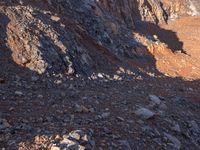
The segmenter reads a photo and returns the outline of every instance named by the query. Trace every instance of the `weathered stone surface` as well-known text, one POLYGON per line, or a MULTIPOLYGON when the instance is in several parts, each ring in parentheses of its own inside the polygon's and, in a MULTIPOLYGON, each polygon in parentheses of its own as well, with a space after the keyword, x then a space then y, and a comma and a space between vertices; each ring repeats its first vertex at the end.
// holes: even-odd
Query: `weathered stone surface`
POLYGON ((149 95, 149 98, 152 103, 159 105, 161 102, 160 98, 158 96, 154 95, 149 95))
POLYGON ((140 108, 136 110, 135 113, 135 114, 143 119, 148 119, 152 118, 155 114, 154 112, 146 108, 140 108))
POLYGON ((62 1, 58 0, 52 1, 27 1, 21 0, 19 1, 1 2, 10 6, 15 5, 12 7, 8 7, 3 12, 11 20, 7 28, 7 45, 12 51, 12 55, 15 62, 21 65, 41 74, 46 72, 51 73, 66 73, 67 75, 80 74, 91 75, 92 72, 99 70, 108 71, 109 67, 114 69, 116 62, 124 60, 128 58, 136 59, 139 55, 137 49, 144 48, 140 43, 140 42, 132 38, 132 31, 129 29, 134 29, 136 24, 143 21, 155 24, 167 22, 171 16, 178 16, 184 10, 181 5, 182 4, 188 4, 184 1, 176 0, 175 2, 164 0, 146 0, 148 1, 141 0, 137 1, 135 0, 113 1, 109 0, 91 1, 80 1, 76 0, 72 1, 62 1), (104 69, 106 65, 108 69, 104 69))

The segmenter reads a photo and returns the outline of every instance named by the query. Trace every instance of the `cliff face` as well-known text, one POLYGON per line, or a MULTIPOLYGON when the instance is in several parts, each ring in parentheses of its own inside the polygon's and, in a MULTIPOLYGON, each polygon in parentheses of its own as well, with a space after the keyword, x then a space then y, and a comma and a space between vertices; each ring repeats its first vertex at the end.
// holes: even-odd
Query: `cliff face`
POLYGON ((154 24, 160 24, 165 23, 169 20, 188 13, 188 2, 179 0, 172 1, 168 0, 125 0, 121 1, 115 0, 104 0, 94 1, 88 0, 84 1, 76 0, 59 0, 37 1, 10 0, 10 1, 1 1, 0 12, 3 16, 8 18, 10 21, 7 27, 7 46, 11 49, 14 60, 19 64, 39 73, 49 72, 50 73, 61 73, 65 72, 68 74, 91 74, 94 70, 101 71, 111 70, 111 68, 115 68, 118 61, 122 62, 128 58, 135 59, 141 56, 145 50, 141 42, 132 37, 132 29, 134 29, 138 22, 150 22, 154 24))
POLYGON ((104 7, 110 12, 124 21, 124 22, 129 25, 127 26, 134 27, 134 23, 138 21, 144 21, 153 23, 157 24, 161 23, 165 23, 170 19, 172 19, 182 15, 186 15, 188 13, 189 9, 189 1, 187 0, 173 0, 175 1, 167 0, 126 0, 122 1, 114 0, 100 0, 100 4, 104 7))

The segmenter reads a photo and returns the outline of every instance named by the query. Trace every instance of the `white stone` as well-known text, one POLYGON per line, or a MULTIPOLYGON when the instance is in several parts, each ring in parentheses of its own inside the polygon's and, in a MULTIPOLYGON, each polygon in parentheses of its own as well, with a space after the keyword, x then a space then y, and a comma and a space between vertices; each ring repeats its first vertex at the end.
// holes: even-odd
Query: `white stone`
POLYGON ((22 96, 24 94, 20 91, 15 91, 15 94, 19 96, 22 96))

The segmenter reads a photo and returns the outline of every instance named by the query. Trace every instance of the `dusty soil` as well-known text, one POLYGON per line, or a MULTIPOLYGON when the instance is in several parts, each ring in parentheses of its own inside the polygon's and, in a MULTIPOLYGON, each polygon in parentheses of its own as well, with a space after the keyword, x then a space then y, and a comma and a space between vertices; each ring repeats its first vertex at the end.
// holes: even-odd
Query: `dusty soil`
MULTIPOLYGON (((171 23, 167 26, 163 26, 164 29, 170 30, 175 33, 176 33, 179 43, 181 43, 182 47, 176 47, 177 49, 180 48, 179 51, 174 54, 173 54, 169 52, 168 54, 166 53, 163 54, 164 58, 161 55, 162 59, 164 60, 157 60, 161 62, 157 62, 159 71, 160 70, 164 70, 161 68, 164 68, 165 72, 169 74, 174 74, 169 70, 174 70, 176 73, 175 77, 176 76, 181 76, 187 79, 199 79, 200 77, 200 65, 199 61, 200 55, 200 45, 199 40, 200 42, 200 35, 199 37, 200 31, 200 17, 186 17, 179 19, 176 21, 171 23), (162 61, 167 60, 164 62, 162 61)), ((175 44, 177 42, 172 40, 167 43, 173 43, 175 44)))
POLYGON ((141 32, 146 33, 144 34, 149 34, 159 41, 155 44, 152 44, 147 41, 140 35, 134 33, 134 37, 139 37, 145 44, 152 55, 155 59, 156 68, 165 75, 173 77, 181 77, 187 80, 195 80, 200 78, 200 67, 199 58, 200 50, 199 52, 200 42, 199 44, 200 39, 199 35, 200 27, 200 17, 184 17, 171 22, 167 25, 162 25, 159 27, 149 24, 143 25, 146 29, 141 32), (166 44, 160 44, 159 42, 162 42, 166 44))
MULTIPOLYGON (((180 43, 182 43, 182 50, 183 50, 189 55, 193 58, 195 58, 199 59, 200 55, 200 49, 199 51, 200 45, 200 35, 199 37, 200 31, 200 17, 184 17, 180 19, 179 19, 174 22, 169 23, 169 25, 165 26, 161 26, 164 28, 176 33, 177 37, 178 38, 180 43)), ((175 41, 174 43, 176 43, 175 41)))

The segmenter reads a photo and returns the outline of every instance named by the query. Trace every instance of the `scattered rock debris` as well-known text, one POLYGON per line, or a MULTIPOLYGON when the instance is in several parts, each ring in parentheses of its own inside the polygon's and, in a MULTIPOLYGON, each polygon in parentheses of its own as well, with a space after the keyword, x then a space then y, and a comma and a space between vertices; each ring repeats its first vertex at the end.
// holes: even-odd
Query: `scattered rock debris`
MULTIPOLYGON (((186 0, 145 0, 102 1, 58 0, 0 0, 0 112, 0 149, 5 150, 17 149, 22 150, 97 150, 123 150, 154 149, 158 150, 169 149, 188 149, 195 150, 200 149, 200 107, 199 98, 200 84, 199 55, 198 51, 199 45, 199 17, 190 17, 191 9, 186 0)), ((190 0, 195 4, 192 8, 196 15, 199 10, 197 0, 190 0)))

